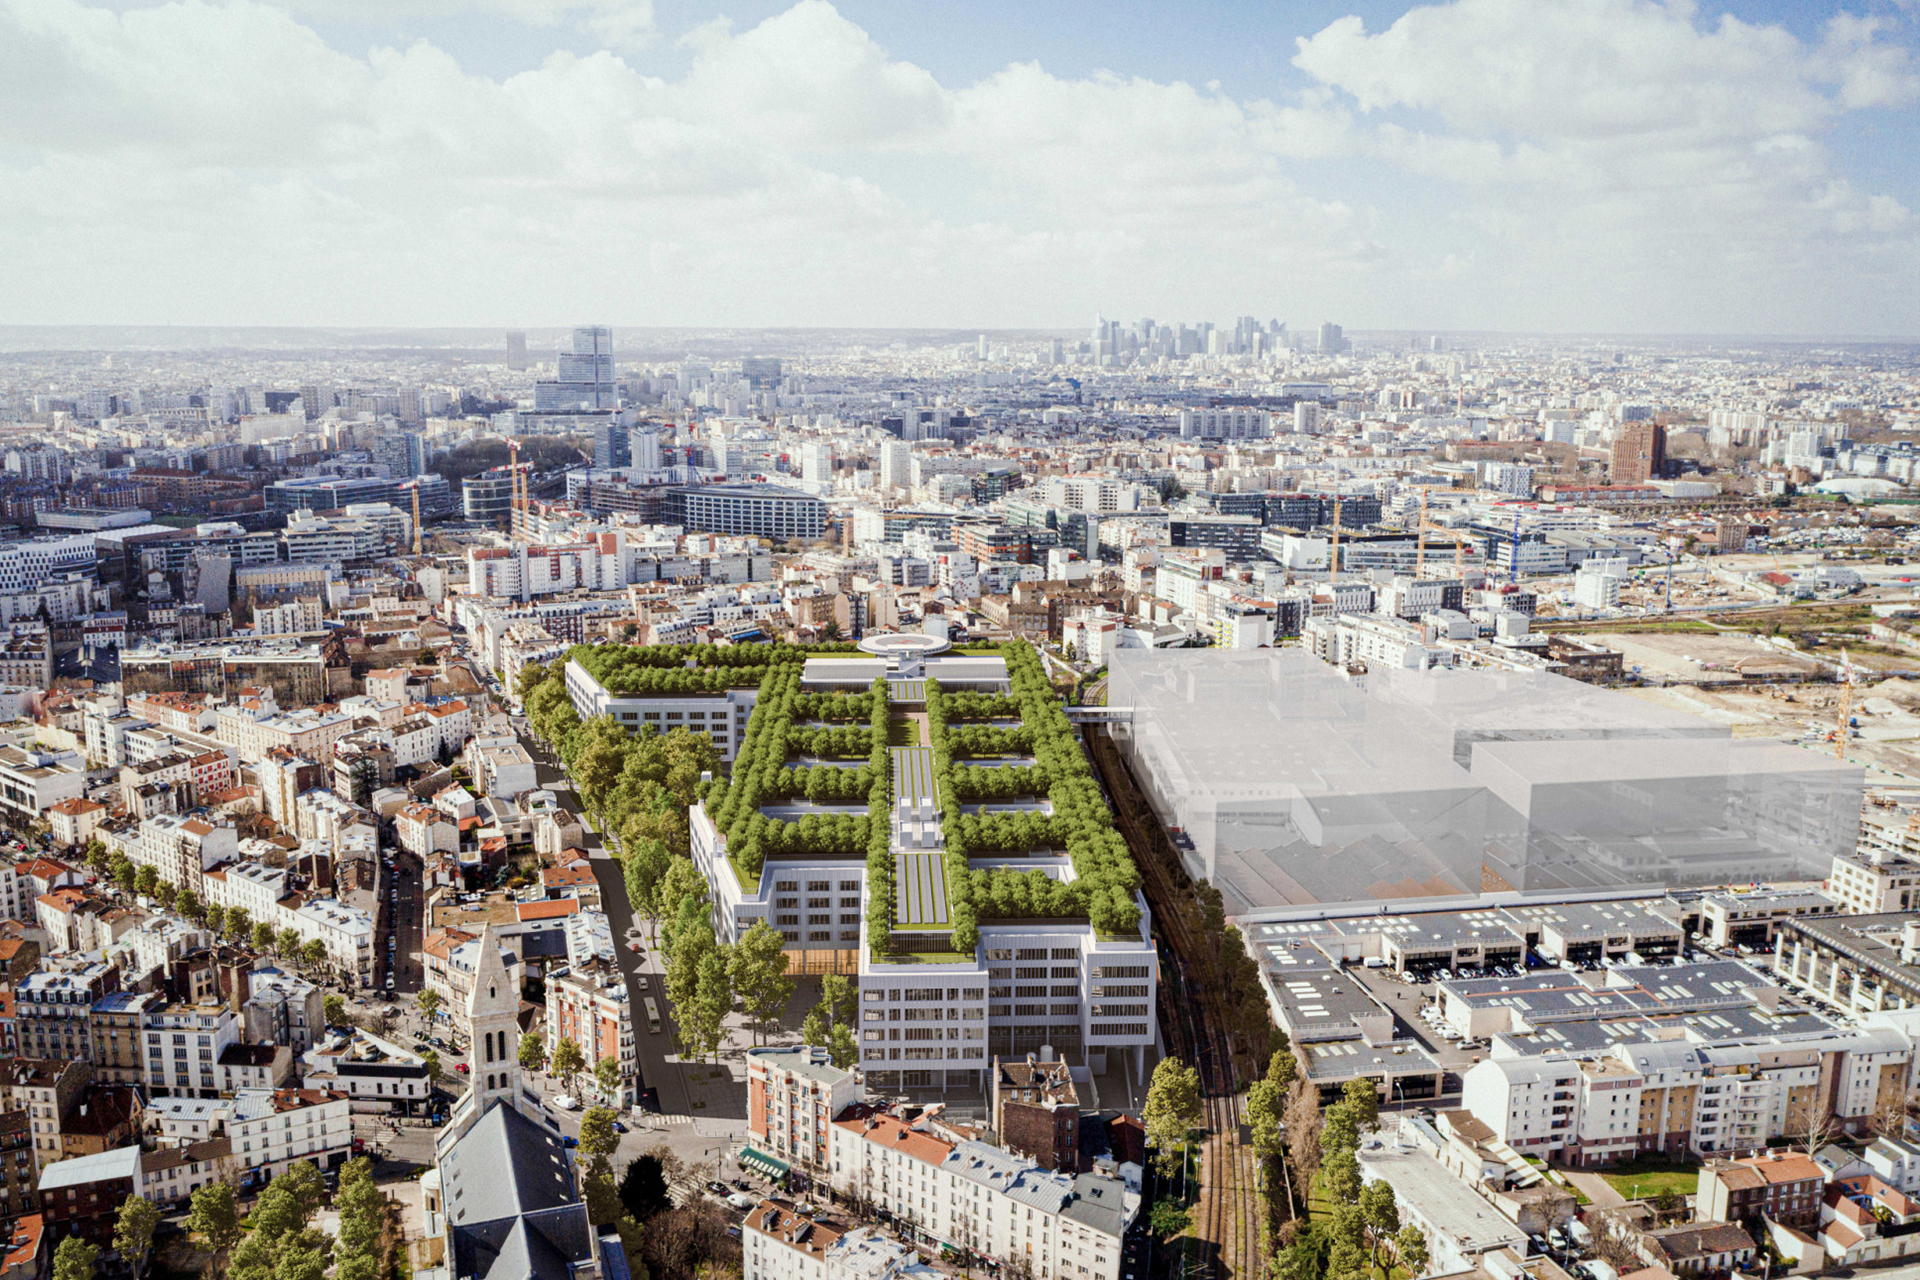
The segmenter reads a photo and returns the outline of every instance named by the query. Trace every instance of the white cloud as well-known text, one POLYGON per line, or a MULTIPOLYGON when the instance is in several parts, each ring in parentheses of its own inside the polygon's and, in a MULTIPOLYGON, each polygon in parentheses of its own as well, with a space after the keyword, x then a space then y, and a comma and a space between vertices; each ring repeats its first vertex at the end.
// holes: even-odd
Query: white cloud
POLYGON ((1456 0, 1414 9, 1377 34, 1350 16, 1299 42, 1295 65, 1350 99, 1371 125, 1369 150, 1398 167, 1448 184, 1464 198, 1447 221, 1482 237, 1486 287, 1557 291, 1587 301, 1600 322, 1631 327, 1791 329, 1805 324, 1910 327, 1904 309, 1893 307, 1888 271, 1910 284, 1919 258, 1909 211, 1889 196, 1859 191, 1834 167, 1823 140, 1851 111, 1911 102, 1917 85, 1906 49, 1882 40, 1879 23, 1841 15, 1811 47, 1779 27, 1757 27, 1730 17, 1702 25, 1690 4, 1623 0, 1456 0))
MULTIPOLYGON (((1416 9, 1379 34, 1347 18, 1300 42, 1296 61, 1317 87, 1272 101, 1113 73, 1066 79, 1024 60, 972 84, 949 85, 889 52, 823 0, 806 0, 743 31, 720 19, 686 34, 687 71, 671 79, 641 73, 614 52, 562 53, 505 80, 476 75, 426 41, 348 55, 304 24, 452 11, 455 0, 199 0, 111 9, 75 0, 0 0, 0 280, 9 320, 329 323, 564 322, 588 314, 634 323, 829 324, 1077 324, 1097 310, 1175 317, 1256 313, 1367 324, 1587 328, 1904 328, 1916 257, 1911 215, 1895 198, 1861 189, 1829 159, 1823 139, 1852 112, 1911 102, 1915 79, 1905 54, 1872 19, 1835 19, 1817 46, 1736 21, 1700 26, 1688 9, 1619 0, 1464 0, 1416 9)), ((484 11, 535 27, 629 22, 613 44, 652 38, 652 7, 623 1, 485 0, 484 11)))

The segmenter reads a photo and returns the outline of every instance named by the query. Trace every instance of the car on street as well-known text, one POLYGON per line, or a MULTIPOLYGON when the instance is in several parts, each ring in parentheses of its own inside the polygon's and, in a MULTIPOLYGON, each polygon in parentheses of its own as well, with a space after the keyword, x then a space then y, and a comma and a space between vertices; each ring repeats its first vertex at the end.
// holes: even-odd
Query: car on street
POLYGON ((578 1139, 572 1135, 563 1135, 561 1140, 564 1148, 573 1149, 578 1147, 578 1139))
POLYGON ((718 1181, 707 1181, 705 1189, 715 1195, 722 1196, 729 1194, 729 1189, 726 1184, 718 1181))
POLYGON ((735 1192, 726 1197, 726 1202, 730 1207, 743 1212, 753 1208, 757 1201, 752 1197, 744 1193, 735 1192))
POLYGON ((469 1064, 463 1062, 455 1063, 455 1071, 465 1074, 469 1072, 469 1064))
POLYGON ((625 1134, 628 1130, 627 1126, 617 1120, 611 1121, 611 1127, 616 1134, 625 1134))
POLYGON ((577 1101, 569 1095, 562 1094, 552 1097, 552 1105, 560 1110, 571 1111, 576 1109, 579 1105, 577 1101))

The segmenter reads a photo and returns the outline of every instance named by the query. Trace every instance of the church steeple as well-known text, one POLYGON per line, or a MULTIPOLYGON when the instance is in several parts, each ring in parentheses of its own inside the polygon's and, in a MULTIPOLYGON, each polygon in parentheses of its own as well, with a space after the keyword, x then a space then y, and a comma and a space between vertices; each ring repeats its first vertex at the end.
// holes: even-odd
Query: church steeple
POLYGON ((500 956, 500 945, 487 926, 478 940, 479 952, 466 1008, 470 1033, 468 1077, 475 1114, 484 1113, 496 1098, 514 1105, 519 1091, 518 1041, 520 993, 500 956))

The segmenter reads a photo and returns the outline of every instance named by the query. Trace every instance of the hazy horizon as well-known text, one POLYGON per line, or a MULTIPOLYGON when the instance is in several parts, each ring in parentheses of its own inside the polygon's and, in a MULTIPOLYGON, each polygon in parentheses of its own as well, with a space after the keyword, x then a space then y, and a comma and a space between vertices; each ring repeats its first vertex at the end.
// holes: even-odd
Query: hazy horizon
MULTIPOLYGON (((481 358, 492 353, 504 358, 507 332, 525 333, 529 355, 543 359, 568 348, 573 326, 482 326, 158 325, 122 324, 0 325, 0 354, 223 350, 257 352, 385 349, 481 358)), ((885 342, 924 347, 973 343, 982 333, 997 343, 1041 342, 1051 338, 1084 339, 1087 327, 831 326, 612 325, 617 359, 654 361, 701 353, 677 348, 699 342, 758 354, 802 356, 809 345, 834 349, 885 342)), ((1731 349, 1920 348, 1920 338, 1885 335, 1848 335, 1523 332, 1410 328, 1347 329, 1344 336, 1362 346, 1389 348, 1437 336, 1448 349, 1527 344, 1690 350, 1731 349)), ((1312 326, 1300 325, 1294 331, 1312 332, 1312 326)), ((581 323, 606 323, 597 317, 581 323)))

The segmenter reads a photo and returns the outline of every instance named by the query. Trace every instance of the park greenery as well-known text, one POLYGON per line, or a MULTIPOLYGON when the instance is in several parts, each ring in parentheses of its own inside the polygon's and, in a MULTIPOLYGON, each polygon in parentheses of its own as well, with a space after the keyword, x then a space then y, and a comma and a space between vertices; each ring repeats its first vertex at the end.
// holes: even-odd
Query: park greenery
MULTIPOLYGON (((206 1258, 208 1274, 247 1280, 322 1280, 331 1268, 337 1280, 384 1280, 392 1268, 388 1205, 385 1195, 374 1185, 368 1160, 353 1160, 342 1168, 333 1205, 340 1219, 337 1237, 330 1237, 314 1223, 327 1198, 320 1171, 309 1161, 293 1161, 287 1172, 269 1182, 242 1220, 231 1183, 217 1182, 199 1188, 191 1198, 185 1226, 206 1258)), ((141 1226, 122 1209, 117 1231, 138 1242, 141 1226)))
POLYGON ((639 646, 606 644, 574 646, 567 655, 611 693, 630 695, 660 695, 717 693, 736 688, 754 688, 767 671, 789 666, 797 671, 806 658, 826 653, 851 651, 851 645, 796 646, 783 644, 717 646, 700 644, 639 646))

